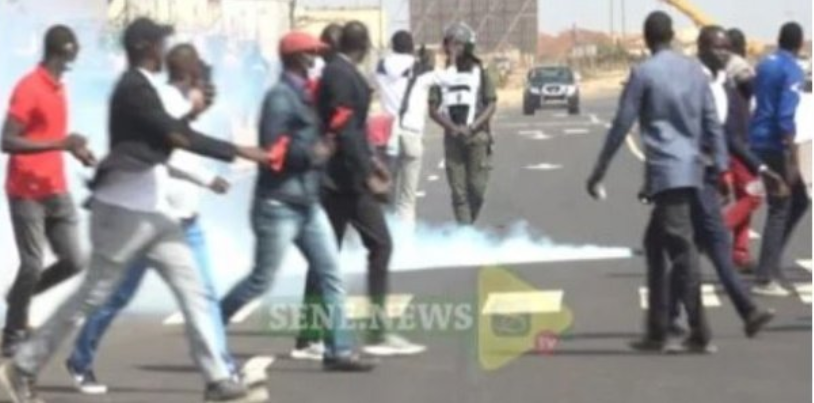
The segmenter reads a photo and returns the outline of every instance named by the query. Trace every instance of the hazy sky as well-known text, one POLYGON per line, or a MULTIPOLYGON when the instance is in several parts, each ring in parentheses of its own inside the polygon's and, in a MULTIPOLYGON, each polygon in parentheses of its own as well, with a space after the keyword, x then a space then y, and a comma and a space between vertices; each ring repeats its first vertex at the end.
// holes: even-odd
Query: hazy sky
MULTIPOLYGON (((745 30, 747 34, 761 39, 773 41, 781 24, 788 20, 794 20, 804 25, 806 37, 810 37, 812 24, 812 0, 690 0, 697 6, 721 24, 727 26, 738 26, 745 30)), ((608 30, 610 25, 610 3, 615 2, 616 31, 621 30, 621 4, 623 0, 539 0, 540 30, 544 32, 557 32, 575 25, 591 29, 608 30)), ((628 32, 640 30, 642 20, 648 12, 661 8, 674 16, 679 27, 690 26, 690 21, 658 0, 624 0, 626 7, 626 25, 628 32)), ((409 15, 409 0, 298 0, 305 5, 373 5, 383 2, 388 10, 392 23, 397 26, 405 26, 409 15)))

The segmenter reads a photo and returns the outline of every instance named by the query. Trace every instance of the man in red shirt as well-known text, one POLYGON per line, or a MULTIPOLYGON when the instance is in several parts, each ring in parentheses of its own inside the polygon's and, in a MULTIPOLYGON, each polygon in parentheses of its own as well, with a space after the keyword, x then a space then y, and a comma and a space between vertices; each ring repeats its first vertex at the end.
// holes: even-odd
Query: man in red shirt
POLYGON ((8 311, 3 336, 2 354, 6 357, 12 356, 20 342, 28 336, 28 313, 32 296, 48 289, 77 273, 85 263, 79 245, 77 227, 78 219, 75 207, 67 188, 62 152, 69 152, 86 166, 94 165, 94 157, 87 147, 85 138, 75 134, 67 135, 67 105, 64 85, 60 81, 62 75, 77 56, 79 49, 75 34, 66 26, 53 26, 45 35, 43 60, 34 70, 19 81, 12 94, 5 123, 2 130, 2 151, 10 154, 6 186, 13 228, 20 260, 19 271, 7 297, 8 311), (43 270, 43 250, 46 240, 57 257, 57 262, 43 270))

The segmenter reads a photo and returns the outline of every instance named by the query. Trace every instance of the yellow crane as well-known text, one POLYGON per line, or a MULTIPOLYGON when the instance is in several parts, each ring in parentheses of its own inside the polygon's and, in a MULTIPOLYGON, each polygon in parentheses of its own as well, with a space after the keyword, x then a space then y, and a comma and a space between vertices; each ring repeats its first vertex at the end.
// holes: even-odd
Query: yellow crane
MULTIPOLYGON (((665 3, 670 5, 688 17, 696 26, 700 28, 704 26, 717 24, 716 22, 704 12, 688 0, 661 0, 665 3)), ((751 55, 756 56, 762 54, 764 51, 765 47, 762 43, 755 41, 750 41, 747 45, 747 52, 751 55)))

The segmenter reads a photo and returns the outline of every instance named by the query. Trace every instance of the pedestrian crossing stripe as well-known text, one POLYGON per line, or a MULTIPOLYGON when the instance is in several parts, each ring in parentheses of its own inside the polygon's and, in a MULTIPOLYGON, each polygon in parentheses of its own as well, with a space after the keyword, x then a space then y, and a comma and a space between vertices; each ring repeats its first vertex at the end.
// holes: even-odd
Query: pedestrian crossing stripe
POLYGON ((810 305, 812 304, 812 283, 798 283, 794 284, 794 288, 800 299, 804 303, 810 305))
MULTIPOLYGON (((701 288, 702 300, 703 306, 709 308, 716 308, 722 305, 720 298, 717 296, 714 285, 710 284, 703 284, 701 288)), ((639 289, 640 305, 642 309, 648 309, 648 296, 649 292, 647 287, 640 287, 639 289)))
POLYGON ((521 314, 544 313, 556 313, 562 311, 562 303, 564 291, 560 290, 546 290, 542 291, 505 292, 489 293, 481 313, 483 315, 504 315, 521 314))
POLYGON ((750 229, 749 232, 749 239, 752 240, 757 240, 761 239, 761 237, 760 233, 750 229))
MULTIPOLYGON (((351 320, 358 320, 367 319, 372 316, 370 299, 366 296, 349 296, 346 301, 345 307, 346 317, 351 320)), ((386 313, 388 318, 392 319, 401 317, 414 298, 414 294, 393 294, 387 296, 386 305, 386 313)))
POLYGON ((810 272, 812 272, 812 260, 810 259, 808 260, 798 260, 797 263, 800 267, 810 272))
MULTIPOLYGON (((244 322, 249 317, 259 308, 263 305, 261 299, 257 299, 250 302, 241 309, 231 318, 230 323, 235 324, 244 322)), ((163 325, 168 326, 175 326, 184 324, 185 321, 181 312, 175 312, 163 321, 163 325)))

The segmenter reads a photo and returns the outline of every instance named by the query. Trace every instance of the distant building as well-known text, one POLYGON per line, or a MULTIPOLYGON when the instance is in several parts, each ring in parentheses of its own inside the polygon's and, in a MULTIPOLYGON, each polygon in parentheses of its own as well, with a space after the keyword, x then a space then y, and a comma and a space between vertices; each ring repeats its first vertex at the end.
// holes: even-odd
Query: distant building
POLYGON ((303 30, 318 36, 324 28, 326 26, 331 23, 343 24, 352 21, 359 21, 365 24, 368 28, 374 49, 384 49, 388 47, 389 43, 389 35, 386 15, 381 8, 375 7, 338 7, 308 8, 305 7, 296 9, 295 16, 295 25, 297 29, 303 30))
POLYGON ((538 24, 538 0, 410 0, 411 29, 418 43, 436 44, 441 43, 444 29, 450 24, 457 21, 463 21, 476 30, 479 49, 485 52, 499 52, 517 50, 525 54, 535 54, 537 50, 538 24))

